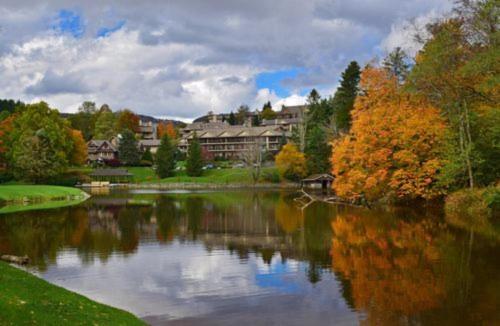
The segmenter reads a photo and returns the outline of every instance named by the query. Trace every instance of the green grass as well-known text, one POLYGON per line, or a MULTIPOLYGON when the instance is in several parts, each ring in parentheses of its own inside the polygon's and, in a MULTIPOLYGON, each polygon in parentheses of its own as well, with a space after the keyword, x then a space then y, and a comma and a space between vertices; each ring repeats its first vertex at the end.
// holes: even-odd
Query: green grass
POLYGON ((0 325, 127 325, 144 325, 146 324, 130 313, 95 302, 85 297, 51 284, 26 272, 13 267, 0 261, 0 325))
POLYGON ((84 193, 81 189, 67 187, 43 185, 0 185, 0 200, 10 202, 21 202, 26 200, 31 201, 46 201, 62 199, 81 197, 85 197, 84 193))
MULTIPOLYGON (((160 179, 155 175, 155 171, 151 168, 147 167, 127 167, 128 171, 134 175, 133 182, 140 183, 194 183, 227 184, 252 184, 253 182, 249 169, 244 168, 216 169, 204 170, 202 176, 198 177, 191 177, 187 175, 185 171, 177 171, 174 177, 160 179)), ((273 167, 262 168, 261 179, 259 182, 263 182, 262 177, 266 172, 273 172, 277 169, 273 167)))

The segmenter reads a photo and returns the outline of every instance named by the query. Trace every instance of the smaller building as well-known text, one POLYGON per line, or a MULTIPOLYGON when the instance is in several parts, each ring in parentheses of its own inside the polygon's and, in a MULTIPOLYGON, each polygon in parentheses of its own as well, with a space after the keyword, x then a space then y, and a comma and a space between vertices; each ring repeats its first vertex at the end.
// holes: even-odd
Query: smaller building
POLYGON ((324 191, 327 191, 331 189, 334 178, 332 175, 328 174, 314 174, 302 180, 302 187, 311 188, 320 188, 324 191))
POLYGON ((87 150, 88 152, 87 161, 92 162, 99 160, 109 160, 116 159, 118 155, 118 151, 114 145, 110 141, 106 140, 90 140, 87 144, 87 150))
POLYGON ((104 181, 114 183, 127 183, 131 181, 134 175, 130 173, 125 169, 116 169, 106 168, 104 169, 97 169, 93 171, 93 172, 89 174, 90 178, 94 181, 104 181))

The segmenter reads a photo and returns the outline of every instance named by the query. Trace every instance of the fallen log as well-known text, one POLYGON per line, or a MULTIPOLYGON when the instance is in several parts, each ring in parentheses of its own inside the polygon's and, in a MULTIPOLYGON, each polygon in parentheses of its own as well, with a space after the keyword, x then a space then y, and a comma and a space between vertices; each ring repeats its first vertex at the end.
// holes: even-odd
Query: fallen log
POLYGON ((29 263, 29 257, 25 255, 25 256, 4 255, 1 255, 0 258, 0 260, 11 263, 13 263, 21 265, 25 265, 29 263))

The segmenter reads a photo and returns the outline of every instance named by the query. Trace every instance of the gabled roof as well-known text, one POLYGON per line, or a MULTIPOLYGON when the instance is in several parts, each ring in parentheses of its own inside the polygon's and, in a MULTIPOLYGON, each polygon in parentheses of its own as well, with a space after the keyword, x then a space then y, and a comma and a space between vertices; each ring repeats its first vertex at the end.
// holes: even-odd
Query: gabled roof
POLYGON ((95 150, 91 150, 96 152, 103 151, 111 151, 115 152, 117 151, 110 141, 106 140, 90 140, 87 144, 87 145, 89 149, 92 147, 96 147, 95 150), (106 147, 108 148, 103 148, 103 146, 106 147))

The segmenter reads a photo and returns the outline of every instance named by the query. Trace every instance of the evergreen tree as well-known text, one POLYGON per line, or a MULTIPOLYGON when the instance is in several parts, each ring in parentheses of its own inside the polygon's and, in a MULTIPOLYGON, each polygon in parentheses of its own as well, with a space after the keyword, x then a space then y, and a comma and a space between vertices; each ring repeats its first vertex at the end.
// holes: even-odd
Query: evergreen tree
POLYGON ((201 176, 203 171, 202 169, 203 165, 202 154, 201 147, 198 139, 196 133, 195 133, 193 138, 190 144, 188 149, 186 167, 186 171, 189 176, 201 176))
POLYGON ((346 132, 350 129, 351 121, 351 111, 353 108, 355 99, 359 91, 358 86, 360 79, 360 67, 356 61, 352 61, 342 74, 342 79, 332 101, 332 105, 334 109, 334 124, 335 132, 346 132))
POLYGON ((135 166, 139 164, 140 159, 140 155, 138 147, 137 141, 133 132, 129 130, 125 130, 121 135, 121 139, 120 139, 118 151, 119 151, 119 157, 123 164, 131 166, 135 166))
POLYGON ((259 126, 261 124, 261 120, 258 112, 256 112, 252 117, 252 126, 259 126))
POLYGON ((237 123, 235 114, 234 114, 232 110, 229 115, 228 122, 231 125, 236 125, 236 123, 237 123))
POLYGON ((161 138, 161 142, 156 155, 157 165, 156 173, 160 178, 164 178, 169 177, 173 175, 176 163, 176 159, 175 158, 176 154, 175 152, 176 148, 172 143, 172 141, 169 136, 165 135, 161 138))
POLYGON ((396 47, 383 61, 383 65, 386 70, 390 72, 390 74, 394 76, 398 79, 399 83, 403 83, 408 75, 409 71, 408 57, 404 50, 403 51, 400 47, 396 47))
POLYGON ((305 153, 307 158, 307 169, 309 174, 330 173, 331 169, 331 165, 330 161, 331 155, 331 146, 328 141, 328 137, 324 128, 318 126, 314 126, 309 132, 307 138, 305 153))

